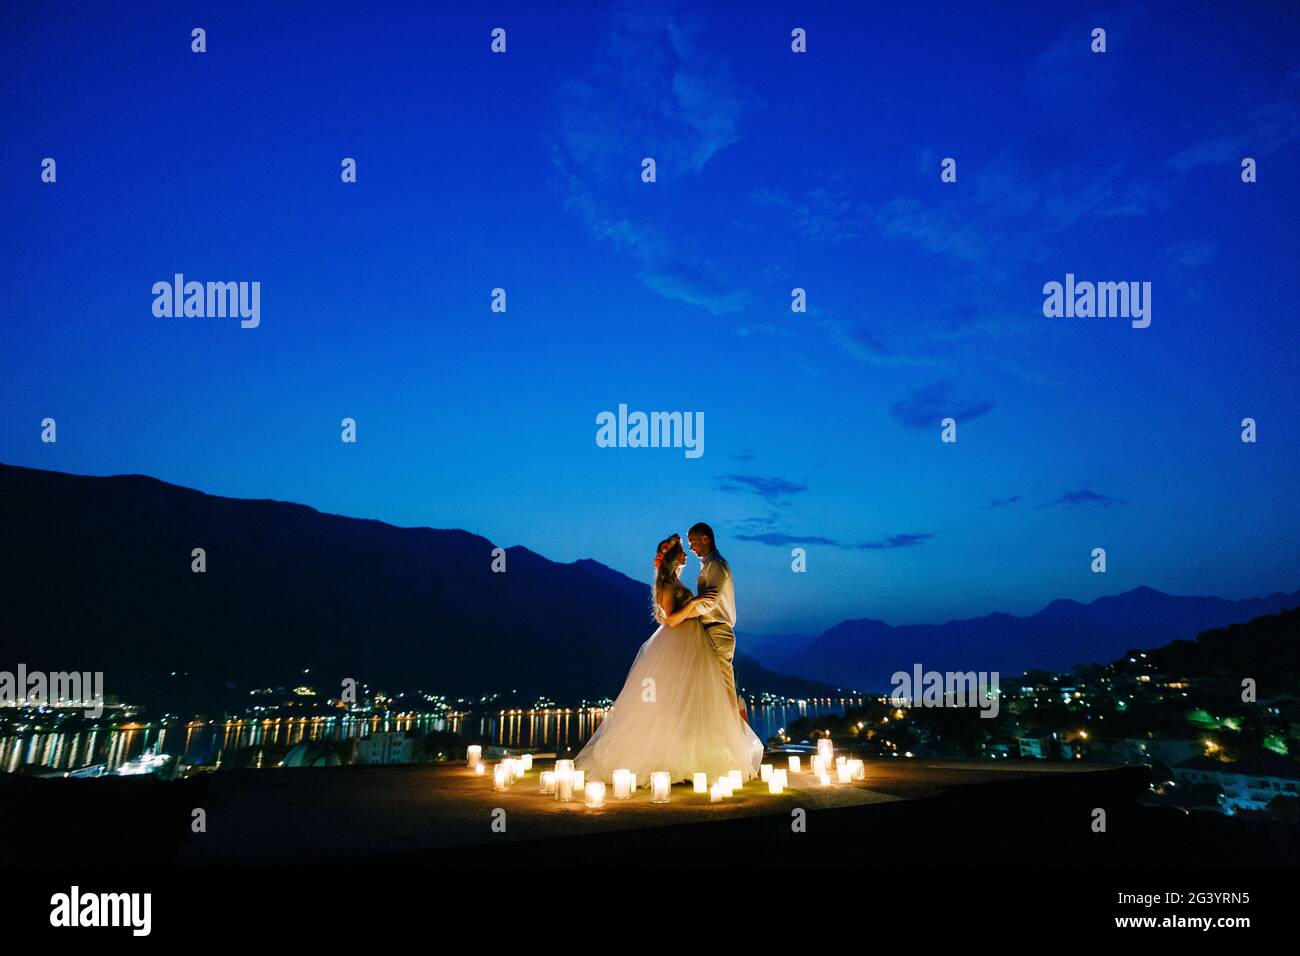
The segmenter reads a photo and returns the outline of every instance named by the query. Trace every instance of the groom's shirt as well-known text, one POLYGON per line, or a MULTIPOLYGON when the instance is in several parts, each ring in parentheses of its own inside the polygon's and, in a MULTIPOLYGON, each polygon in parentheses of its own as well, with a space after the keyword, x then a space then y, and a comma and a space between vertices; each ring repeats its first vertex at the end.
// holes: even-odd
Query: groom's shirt
POLYGON ((724 623, 734 628, 736 621, 736 610, 733 578, 728 564, 722 556, 715 551, 707 557, 702 559, 697 591, 708 587, 717 588, 717 594, 713 597, 699 602, 697 606, 701 610, 700 619, 704 625, 724 623))

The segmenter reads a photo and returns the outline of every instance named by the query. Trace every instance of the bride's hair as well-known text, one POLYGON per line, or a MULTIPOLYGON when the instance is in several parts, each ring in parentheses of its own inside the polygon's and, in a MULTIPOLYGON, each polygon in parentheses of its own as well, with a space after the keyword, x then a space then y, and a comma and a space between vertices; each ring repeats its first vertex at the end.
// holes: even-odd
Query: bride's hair
POLYGON ((678 561, 684 554, 680 535, 674 534, 660 542, 654 561, 655 571, 652 599, 656 612, 662 606, 667 606, 669 612, 677 610, 689 597, 690 592, 681 583, 677 574, 678 561))

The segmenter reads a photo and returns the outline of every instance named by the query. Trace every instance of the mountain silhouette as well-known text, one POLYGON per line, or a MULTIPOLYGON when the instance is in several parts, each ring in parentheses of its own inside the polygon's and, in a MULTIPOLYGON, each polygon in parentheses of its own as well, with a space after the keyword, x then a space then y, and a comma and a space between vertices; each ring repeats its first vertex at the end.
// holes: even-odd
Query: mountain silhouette
MULTIPOLYGON (((648 586, 589 559, 560 564, 521 547, 506 548, 506 572, 492 572, 494 543, 466 531, 395 527, 378 521, 323 514, 301 504, 217 497, 143 476, 86 477, 0 464, 0 618, 5 636, 3 661, 23 662, 32 670, 104 671, 106 694, 169 707, 247 704, 250 688, 307 683, 332 697, 347 676, 381 690, 421 690, 470 697, 497 692, 549 696, 561 703, 616 695, 639 646, 654 630, 648 586), (205 551, 206 572, 190 569, 196 547, 205 551)), ((740 654, 735 664, 739 687, 806 697, 828 693, 824 685, 774 674, 740 654)))
POLYGON ((1084 604, 1073 600, 1055 600, 1033 615, 1022 617, 1001 613, 937 624, 891 626, 883 621, 868 619, 842 621, 790 655, 769 655, 764 662, 783 672, 871 692, 888 690, 894 671, 912 671, 915 664, 937 671, 996 671, 1006 676, 1032 669, 1065 670, 1079 664, 1113 660, 1131 649, 1146 648, 1195 639, 1199 633, 1300 606, 1300 591, 1235 601, 1216 597, 1173 596, 1144 586, 1084 604))

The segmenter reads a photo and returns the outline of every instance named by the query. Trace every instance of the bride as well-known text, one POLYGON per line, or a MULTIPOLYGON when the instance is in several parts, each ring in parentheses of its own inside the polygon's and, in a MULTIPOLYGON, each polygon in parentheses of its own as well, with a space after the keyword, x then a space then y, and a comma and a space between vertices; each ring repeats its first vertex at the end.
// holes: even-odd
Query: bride
POLYGON ((635 773, 638 785, 648 786, 651 772, 668 771, 671 781, 691 780, 695 772, 705 772, 710 782, 737 769, 746 781, 759 775, 764 745, 737 712, 715 654, 699 618, 688 615, 692 604, 708 595, 693 596, 678 578, 686 559, 679 534, 660 543, 653 589, 654 615, 661 625, 639 649, 620 693, 596 732, 575 758, 575 768, 586 772, 587 779, 611 781, 614 769, 627 768, 635 773))

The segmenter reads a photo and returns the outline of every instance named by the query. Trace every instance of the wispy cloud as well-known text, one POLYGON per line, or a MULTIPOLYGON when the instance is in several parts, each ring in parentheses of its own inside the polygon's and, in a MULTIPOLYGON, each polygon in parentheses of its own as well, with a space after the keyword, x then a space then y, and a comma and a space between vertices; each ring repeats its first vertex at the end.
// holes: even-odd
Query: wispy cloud
POLYGON ((805 536, 792 535, 781 533, 769 532, 752 535, 736 535, 739 540, 750 541, 768 545, 782 547, 790 545, 801 545, 814 544, 834 546, 839 546, 836 541, 823 537, 811 535, 805 536))
POLYGON ((1062 506, 1099 506, 1106 507, 1126 504, 1122 499, 1094 492, 1087 489, 1065 492, 1054 500, 1039 506, 1041 508, 1048 508, 1062 506))
POLYGON ((1213 259, 1217 251, 1214 243, 1207 241, 1200 241, 1188 240, 1171 245, 1166 248, 1166 252, 1175 267, 1179 267, 1187 269, 1197 269, 1205 265, 1213 259))
POLYGON ((879 541, 867 542, 856 545, 857 549, 878 550, 884 550, 916 546, 935 537, 929 533, 905 533, 892 535, 879 541))
POLYGON ((700 47, 701 26, 695 18, 625 4, 618 8, 593 57, 590 73, 562 84, 553 131, 552 160, 563 183, 567 207, 580 217, 593 237, 621 249, 638 261, 640 281, 658 294, 721 315, 737 312, 750 300, 747 292, 733 285, 720 268, 701 257, 699 249, 681 249, 682 238, 623 214, 630 189, 655 188, 639 182, 640 160, 647 155, 654 157, 660 181, 698 174, 719 151, 738 141, 747 98, 733 81, 727 59, 700 47))
POLYGON ((763 476, 733 473, 721 476, 718 481, 720 490, 730 493, 752 493, 767 499, 781 498, 806 491, 808 486, 776 477, 769 478, 763 476))
POLYGON ((1238 167, 1243 158, 1270 155, 1300 139, 1300 105, 1293 90, 1290 96, 1272 97, 1244 110, 1241 115, 1220 122, 1209 136, 1184 148, 1169 159, 1168 165, 1179 173, 1210 166, 1238 167))
POLYGON ((740 534, 736 536, 739 540, 756 542, 772 546, 807 545, 813 544, 851 550, 892 550, 917 546, 935 537, 930 533, 904 533, 892 535, 879 540, 853 544, 817 535, 799 535, 774 531, 740 534))
POLYGON ((905 398, 893 403, 890 408, 890 414, 905 427, 915 430, 939 428, 943 418, 951 417, 960 424, 975 419, 989 412, 995 405, 994 401, 986 400, 959 401, 951 397, 951 386, 941 382, 918 389, 905 398))
POLYGON ((1006 507, 1018 503, 1022 500, 1021 496, 1017 495, 1006 498, 1000 499, 992 499, 986 507, 988 509, 996 509, 1006 507))

